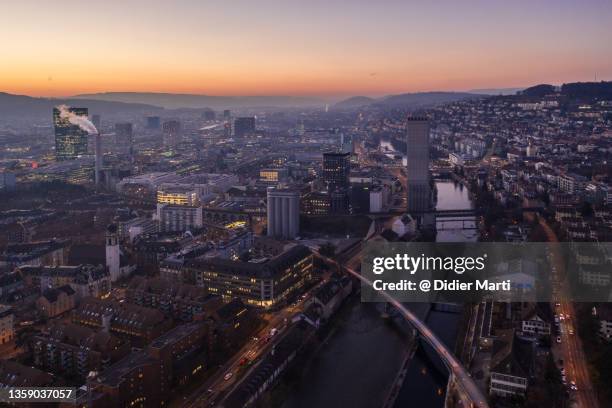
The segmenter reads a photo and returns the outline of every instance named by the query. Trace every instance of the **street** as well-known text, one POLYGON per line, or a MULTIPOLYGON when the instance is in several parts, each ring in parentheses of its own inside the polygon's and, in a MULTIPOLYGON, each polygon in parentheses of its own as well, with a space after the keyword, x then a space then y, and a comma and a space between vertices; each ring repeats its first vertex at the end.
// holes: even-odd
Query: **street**
MULTIPOLYGON (((559 335, 561 343, 557 343, 556 337, 553 335, 553 345, 552 349, 557 365, 561 368, 559 361, 563 359, 563 365, 567 379, 568 389, 571 381, 575 381, 577 389, 569 392, 579 408, 598 408, 599 404, 593 387, 581 341, 573 322, 576 316, 573 303, 569 302, 559 302, 559 306, 554 305, 555 315, 564 317, 560 322, 561 331, 559 335)), ((567 294, 569 289, 565 280, 566 273, 559 247, 553 246, 551 257, 553 268, 553 284, 559 294, 560 299, 568 298, 567 294)), ((543 218, 539 217, 539 223, 545 232, 549 242, 558 242, 557 236, 543 218)))

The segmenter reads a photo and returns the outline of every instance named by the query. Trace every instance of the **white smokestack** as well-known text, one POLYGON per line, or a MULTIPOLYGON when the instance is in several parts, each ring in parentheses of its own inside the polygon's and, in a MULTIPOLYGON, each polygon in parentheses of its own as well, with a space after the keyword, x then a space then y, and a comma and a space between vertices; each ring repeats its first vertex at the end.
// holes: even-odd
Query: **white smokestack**
POLYGON ((60 105, 56 107, 59 111, 60 118, 68 120, 72 124, 78 126, 89 134, 95 134, 99 132, 94 125, 87 117, 78 115, 70 111, 68 106, 64 105, 60 105))

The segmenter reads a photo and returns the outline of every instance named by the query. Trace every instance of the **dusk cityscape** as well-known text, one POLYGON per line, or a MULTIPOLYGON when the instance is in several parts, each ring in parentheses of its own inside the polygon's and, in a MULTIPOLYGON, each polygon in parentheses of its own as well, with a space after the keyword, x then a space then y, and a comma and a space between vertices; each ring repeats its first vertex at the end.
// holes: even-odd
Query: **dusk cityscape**
POLYGON ((434 408, 606 408, 612 406, 612 10, 610 1, 421 2, 415 1, 207 1, 60 2, 25 0, 1 5, 2 62, 0 66, 0 407, 434 408))

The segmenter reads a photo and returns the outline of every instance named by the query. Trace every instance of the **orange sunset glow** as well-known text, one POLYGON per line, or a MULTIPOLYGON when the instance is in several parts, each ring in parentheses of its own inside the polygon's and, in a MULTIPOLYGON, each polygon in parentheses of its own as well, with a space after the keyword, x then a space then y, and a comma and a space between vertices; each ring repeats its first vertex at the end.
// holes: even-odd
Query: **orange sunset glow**
POLYGON ((161 2, 116 2, 85 4, 81 2, 43 3, 25 1, 3 6, 0 35, 11 40, 3 43, 3 62, 0 66, 0 91, 39 96, 64 96, 82 93, 117 91, 143 91, 193 93, 217 95, 316 95, 381 94, 429 90, 463 90, 486 87, 518 87, 544 81, 554 83, 578 80, 591 80, 597 75, 603 79, 612 73, 612 65, 604 34, 611 15, 602 2, 594 2, 582 10, 592 16, 588 19, 571 19, 575 7, 569 1, 547 8, 543 1, 529 7, 483 3, 468 13, 453 2, 440 2, 416 10, 409 2, 389 1, 383 4, 356 1, 349 7, 344 3, 262 1, 256 10, 240 14, 244 1, 213 5, 209 2, 181 1, 168 4, 161 2), (499 22, 485 17, 499 12, 499 22))

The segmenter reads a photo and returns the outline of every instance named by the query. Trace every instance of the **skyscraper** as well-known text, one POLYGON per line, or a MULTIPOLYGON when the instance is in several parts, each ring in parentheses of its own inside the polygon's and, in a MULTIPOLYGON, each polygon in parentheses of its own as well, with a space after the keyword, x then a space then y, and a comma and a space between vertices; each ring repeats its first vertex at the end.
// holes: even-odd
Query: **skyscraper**
POLYGON ((255 132, 256 124, 255 117, 237 117, 234 122, 234 136, 237 138, 241 138, 247 135, 255 132))
POLYGON ((353 139, 351 135, 347 135, 341 132, 340 137, 340 152, 343 153, 348 153, 352 154, 354 149, 353 148, 353 139))
POLYGON ((159 116, 148 116, 146 119, 146 128, 152 130, 159 129, 160 127, 161 120, 159 116))
POLYGON ((119 152, 125 154, 132 155, 133 151, 133 127, 132 123, 127 122, 125 123, 115 123, 115 149, 119 152))
POLYGON ((162 137, 164 146, 172 147, 177 145, 180 141, 180 136, 181 128, 179 120, 170 120, 164 122, 162 126, 162 137))
POLYGON ((203 119, 208 121, 212 121, 216 119, 216 115, 214 111, 212 110, 206 110, 202 112, 202 117, 203 119))
POLYGON ((431 206, 431 201, 429 171, 429 123, 427 118, 423 117, 408 117, 406 127, 407 161, 407 178, 408 212, 416 212, 429 210, 431 206))
POLYGON ((299 234, 299 221, 300 195, 298 191, 287 189, 281 189, 270 186, 267 190, 267 234, 271 237, 283 239, 293 239, 299 234))
MULTIPOLYGON (((55 134, 55 155, 57 160, 68 160, 76 158, 81 155, 87 154, 88 140, 88 132, 73 124, 66 118, 60 117, 60 110, 57 108, 53 108, 53 119, 55 134)), ((88 116, 88 108, 69 108, 70 111, 80 116, 88 116)))
POLYGON ((101 131, 101 116, 98 114, 94 114, 92 115, 92 119, 91 121, 98 131, 101 131))
POLYGON ((350 164, 350 153, 341 153, 332 152, 323 154, 323 179, 326 183, 330 191, 341 189, 348 188, 349 184, 350 164))

